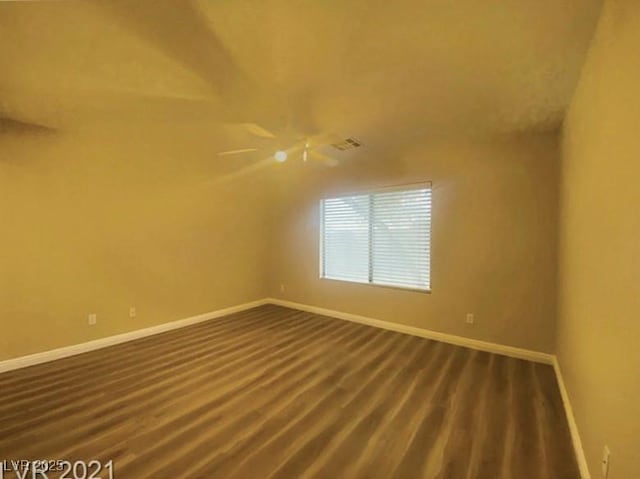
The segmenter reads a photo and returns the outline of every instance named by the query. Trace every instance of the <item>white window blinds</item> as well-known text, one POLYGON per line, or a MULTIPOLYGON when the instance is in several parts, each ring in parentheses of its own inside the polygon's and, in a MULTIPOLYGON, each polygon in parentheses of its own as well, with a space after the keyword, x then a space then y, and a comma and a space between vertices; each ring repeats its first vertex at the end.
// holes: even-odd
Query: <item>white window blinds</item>
POLYGON ((430 289, 431 188, 426 185, 422 187, 327 199, 321 200, 321 276, 325 278, 426 290, 430 289))
POLYGON ((369 282, 370 209, 369 195, 361 195, 340 198, 323 200, 324 224, 323 241, 323 251, 324 277, 332 279, 341 279, 360 282, 369 282))

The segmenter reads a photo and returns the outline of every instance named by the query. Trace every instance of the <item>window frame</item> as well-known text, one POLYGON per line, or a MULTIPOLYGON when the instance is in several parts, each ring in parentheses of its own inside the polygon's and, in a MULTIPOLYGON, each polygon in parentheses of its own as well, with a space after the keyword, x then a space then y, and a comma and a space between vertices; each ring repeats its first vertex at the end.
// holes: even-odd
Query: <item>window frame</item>
MULTIPOLYGON (((427 294, 431 294, 433 288, 432 273, 432 256, 433 198, 433 188, 432 181, 421 181, 421 182, 402 184, 356 191, 328 196, 323 196, 319 201, 319 274, 318 278, 322 280, 340 282, 406 291, 427 294), (398 191, 408 191, 417 189, 429 189, 431 198, 430 218, 428 231, 429 239, 429 249, 428 253, 429 261, 429 287, 425 289, 411 286, 393 285, 384 284, 373 282, 371 278, 366 281, 360 281, 345 279, 331 278, 324 276, 325 271, 324 258, 325 217, 324 206, 324 200, 337 199, 363 195, 369 195, 369 201, 372 201, 372 195, 383 193, 388 193, 398 191)), ((371 244, 373 240, 372 232, 373 226, 373 221, 370 221, 369 227, 370 231, 369 238, 370 245, 369 250, 369 264, 372 265, 373 255, 373 248, 371 244)))

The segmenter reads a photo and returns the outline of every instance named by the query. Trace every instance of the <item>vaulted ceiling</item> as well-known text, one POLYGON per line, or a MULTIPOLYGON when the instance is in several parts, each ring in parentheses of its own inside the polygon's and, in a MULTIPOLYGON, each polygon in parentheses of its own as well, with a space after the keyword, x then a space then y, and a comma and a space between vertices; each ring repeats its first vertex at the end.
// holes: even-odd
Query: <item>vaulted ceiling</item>
POLYGON ((287 131, 302 135, 326 132, 358 137, 368 144, 391 144, 422 135, 488 134, 557 129, 573 93, 599 11, 599 0, 236 0, 122 0, 110 1, 0 2, 0 124, 25 130, 30 123, 37 129, 70 130, 127 123, 184 123, 224 138, 230 123, 255 123, 277 133, 287 131))

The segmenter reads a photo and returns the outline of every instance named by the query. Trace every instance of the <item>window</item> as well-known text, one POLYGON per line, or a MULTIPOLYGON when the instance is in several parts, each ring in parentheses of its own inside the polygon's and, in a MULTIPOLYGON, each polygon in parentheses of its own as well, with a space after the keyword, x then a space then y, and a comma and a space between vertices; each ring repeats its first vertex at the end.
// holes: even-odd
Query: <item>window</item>
POLYGON ((321 278, 333 279, 430 291, 431 184, 417 187, 387 190, 371 193, 325 199, 321 200, 321 278))

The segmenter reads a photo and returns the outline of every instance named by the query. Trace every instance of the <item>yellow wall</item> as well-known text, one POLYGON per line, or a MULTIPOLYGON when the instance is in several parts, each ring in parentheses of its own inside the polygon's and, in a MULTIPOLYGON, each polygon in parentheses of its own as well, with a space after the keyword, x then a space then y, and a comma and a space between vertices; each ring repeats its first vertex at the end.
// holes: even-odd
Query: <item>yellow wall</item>
POLYGON ((203 125, 133 125, 105 124, 102 129, 37 135, 4 134, 0 139, 0 213, 3 219, 3 233, 0 237, 0 315, 3 333, 0 337, 0 360, 132 330, 261 298, 268 295, 459 335, 548 352, 553 350, 555 321, 557 146, 556 135, 533 135, 487 141, 424 142, 388 161, 384 152, 345 161, 337 168, 292 162, 268 166, 243 175, 227 176, 251 161, 238 158, 224 160, 215 155, 217 148, 203 125), (432 294, 425 294, 318 279, 318 201, 324 194, 430 179, 434 185, 432 294), (467 312, 476 313, 476 324, 470 327, 463 322, 467 312), (87 314, 98 313, 98 325, 88 327, 87 314), (130 305, 138 308, 135 320, 127 316, 130 305))
POLYGON ((562 173, 560 265, 560 308, 557 352, 593 478, 601 477, 599 461, 605 444, 611 448, 611 479, 630 479, 640 477, 640 257, 640 89, 640 4, 635 0, 608 0, 605 4, 599 26, 575 97, 565 124, 562 173))
POLYGON ((483 141, 450 141, 436 143, 429 141, 393 155, 363 151, 361 160, 346 160, 340 168, 328 169, 312 165, 282 168, 276 180, 278 199, 275 209, 270 294, 283 299, 372 317, 418 327, 546 352, 553 352, 555 331, 558 156, 557 137, 551 133, 483 141), (337 193, 346 193, 374 187, 422 181, 433 181, 432 268, 432 294, 427 294, 373 286, 319 279, 318 263, 319 233, 318 204, 320 198, 337 193), (466 312, 475 313, 475 326, 465 324, 466 312))
POLYGON ((216 148, 206 141, 211 135, 206 130, 187 125, 147 126, 129 124, 125 129, 111 123, 98 132, 0 136, 0 217, 2 221, 0 240, 0 360, 78 343, 193 315, 265 297, 266 252, 263 239, 266 235, 264 190, 252 175, 226 180, 224 175, 243 162, 225 163, 215 155, 216 148), (98 313, 98 324, 88 327, 87 314, 98 313), (129 306, 137 307, 137 318, 128 318, 129 306))

